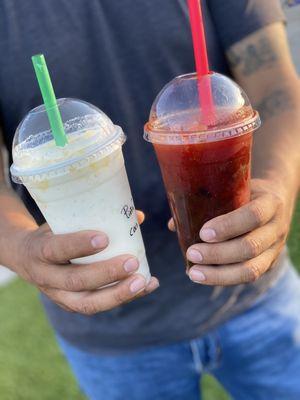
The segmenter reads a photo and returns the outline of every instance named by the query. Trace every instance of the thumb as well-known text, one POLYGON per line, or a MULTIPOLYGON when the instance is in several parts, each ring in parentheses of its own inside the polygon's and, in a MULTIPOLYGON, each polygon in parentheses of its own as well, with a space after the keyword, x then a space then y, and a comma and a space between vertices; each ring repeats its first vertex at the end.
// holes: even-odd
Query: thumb
POLYGON ((35 253, 38 254, 39 258, 47 263, 49 262, 57 264, 63 263, 67 263, 72 259, 95 254, 107 247, 109 242, 108 238, 104 233, 96 231, 81 231, 79 232, 64 234, 60 234, 56 235, 51 232, 41 234, 32 244, 35 249, 35 253))

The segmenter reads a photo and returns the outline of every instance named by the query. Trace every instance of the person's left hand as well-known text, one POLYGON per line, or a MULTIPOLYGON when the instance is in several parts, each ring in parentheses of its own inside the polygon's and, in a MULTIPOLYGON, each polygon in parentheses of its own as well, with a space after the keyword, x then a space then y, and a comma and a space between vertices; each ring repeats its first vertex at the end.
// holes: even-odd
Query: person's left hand
POLYGON ((187 251, 187 258, 194 264, 188 272, 190 279, 195 282, 207 285, 232 285, 253 282, 270 269, 280 253, 286 241, 292 215, 295 196, 289 195, 272 181, 253 179, 251 187, 251 201, 246 205, 232 212, 215 218, 205 223, 200 232, 200 237, 203 243, 192 245, 187 251))

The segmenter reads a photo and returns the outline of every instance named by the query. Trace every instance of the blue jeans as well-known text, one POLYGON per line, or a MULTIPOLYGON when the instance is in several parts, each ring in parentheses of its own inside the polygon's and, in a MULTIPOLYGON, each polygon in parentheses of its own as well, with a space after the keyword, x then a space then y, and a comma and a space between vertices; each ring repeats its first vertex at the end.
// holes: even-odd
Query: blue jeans
POLYGON ((73 370, 82 389, 90 400, 197 400, 201 398, 199 384, 203 371, 212 374, 236 400, 300 400, 300 281, 296 272, 291 269, 280 279, 276 285, 243 314, 237 316, 203 337, 166 346, 159 346, 116 356, 95 355, 83 352, 58 338, 61 347, 73 370))

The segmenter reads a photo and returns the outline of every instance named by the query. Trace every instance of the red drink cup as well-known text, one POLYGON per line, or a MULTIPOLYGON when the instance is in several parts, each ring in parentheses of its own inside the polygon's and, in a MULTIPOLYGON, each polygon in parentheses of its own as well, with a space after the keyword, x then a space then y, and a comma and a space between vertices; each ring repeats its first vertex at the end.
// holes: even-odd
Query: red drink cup
POLYGON ((184 256, 189 246, 200 241, 199 232, 204 223, 215 217, 232 211, 247 203, 250 199, 250 179, 252 134, 260 125, 259 115, 253 110, 247 97, 240 87, 228 78, 219 74, 214 73, 203 77, 198 80, 195 74, 184 75, 174 79, 160 92, 153 105, 151 111, 149 121, 145 126, 145 139, 153 143, 160 166, 172 214, 174 219, 181 248, 184 256), (203 115, 199 98, 198 84, 206 85, 210 83, 214 105, 211 115, 203 115))

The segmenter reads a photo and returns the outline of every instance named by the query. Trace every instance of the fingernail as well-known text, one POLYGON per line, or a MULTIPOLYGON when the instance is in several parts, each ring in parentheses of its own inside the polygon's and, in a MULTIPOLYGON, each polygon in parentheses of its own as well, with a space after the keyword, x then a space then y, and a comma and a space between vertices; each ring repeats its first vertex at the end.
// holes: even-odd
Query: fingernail
POLYGON ((135 258, 130 258, 125 262, 123 266, 126 272, 133 272, 137 270, 139 266, 139 263, 137 259, 135 258))
POLYGON ((91 243, 92 247, 96 249, 100 249, 106 247, 108 244, 108 238, 104 235, 98 235, 94 237, 93 237, 91 241, 91 243))
POLYGON ((215 230, 214 230, 210 228, 205 228, 200 231, 200 238, 205 241, 209 241, 214 239, 216 238, 216 234, 215 230))
POLYGON ((137 277, 130 285, 130 290, 132 293, 136 293, 140 291, 145 288, 146 284, 145 278, 141 277, 137 277))
POLYGON ((189 271, 189 276, 192 281, 195 282, 202 282, 206 280, 204 273, 197 269, 193 268, 189 271))
POLYGON ((151 278, 150 282, 149 283, 146 287, 146 291, 149 292, 151 292, 157 289, 160 285, 158 280, 154 278, 151 278))
POLYGON ((191 262, 198 263, 202 261, 203 260, 203 256, 202 255, 199 251, 192 248, 189 248, 187 252, 187 257, 191 262))

